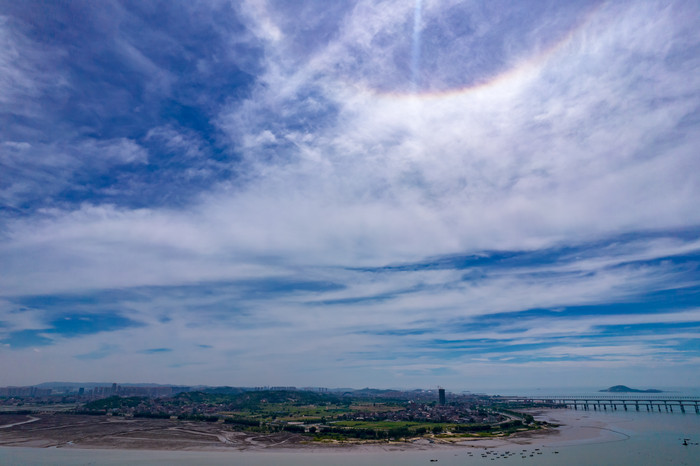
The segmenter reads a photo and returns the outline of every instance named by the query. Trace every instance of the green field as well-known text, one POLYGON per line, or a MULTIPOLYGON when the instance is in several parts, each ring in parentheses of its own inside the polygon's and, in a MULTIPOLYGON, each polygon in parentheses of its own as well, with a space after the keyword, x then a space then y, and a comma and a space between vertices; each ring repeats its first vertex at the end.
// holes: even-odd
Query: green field
POLYGON ((329 420, 335 419, 338 415, 351 412, 350 408, 341 407, 336 405, 324 406, 311 405, 305 406, 295 406, 283 403, 267 404, 255 409, 246 409, 231 411, 222 411, 220 414, 240 416, 265 420, 300 421, 325 418, 329 420))
POLYGON ((250 418, 265 421, 312 422, 332 422, 342 415, 354 413, 358 411, 367 411, 371 410, 382 411, 397 411, 403 409, 398 406, 381 403, 353 402, 340 404, 331 402, 320 404, 297 405, 286 402, 284 403, 261 403, 253 407, 246 407, 242 409, 227 411, 221 411, 220 414, 250 418))
POLYGON ((378 429, 385 429, 383 430, 393 429, 408 428, 414 430, 422 427, 431 430, 437 426, 444 428, 450 426, 449 424, 418 422, 402 421, 338 421, 333 423, 334 426, 342 427, 355 428, 378 429))
POLYGON ((299 391, 248 391, 230 393, 184 392, 172 397, 159 399, 115 396, 86 403, 77 413, 121 415, 139 417, 169 418, 173 416, 181 420, 211 422, 221 421, 233 429, 261 432, 276 432, 285 431, 312 436, 317 441, 354 441, 358 440, 377 441, 395 440, 426 436, 441 438, 474 437, 507 435, 518 430, 540 428, 534 423, 528 422, 529 415, 518 413, 500 405, 495 408, 513 417, 518 417, 526 421, 528 427, 518 418, 496 424, 458 424, 442 422, 414 421, 366 420, 362 418, 387 418, 387 413, 406 409, 406 401, 402 404, 394 400, 351 399, 333 395, 299 391))

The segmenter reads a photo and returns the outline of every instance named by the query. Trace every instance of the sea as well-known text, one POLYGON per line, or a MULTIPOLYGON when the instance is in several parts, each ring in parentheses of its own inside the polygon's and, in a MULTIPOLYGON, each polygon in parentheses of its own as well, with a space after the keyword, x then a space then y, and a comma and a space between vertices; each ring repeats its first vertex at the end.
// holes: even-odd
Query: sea
MULTIPOLYGON (((616 465, 700 465, 700 416, 691 409, 684 413, 633 411, 587 411, 567 409, 543 411, 538 418, 557 421, 563 424, 560 434, 537 438, 530 444, 496 444, 485 447, 473 447, 463 446, 427 448, 423 450, 398 446, 379 448, 305 449, 215 452, 134 450, 92 450, 72 448, 38 448, 0 447, 0 465, 245 465, 256 466, 281 464, 294 466, 311 465, 461 465, 509 464, 514 465, 616 465)), ((696 396, 696 391, 684 389, 664 396, 696 396)), ((575 393, 556 392, 549 395, 590 395, 599 393, 580 390, 575 393)))

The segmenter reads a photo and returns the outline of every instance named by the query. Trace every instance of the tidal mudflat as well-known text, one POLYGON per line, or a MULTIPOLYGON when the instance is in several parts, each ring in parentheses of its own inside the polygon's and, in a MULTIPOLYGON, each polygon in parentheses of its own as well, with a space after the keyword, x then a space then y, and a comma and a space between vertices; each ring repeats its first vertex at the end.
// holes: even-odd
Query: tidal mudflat
POLYGON ((362 465, 385 464, 493 464, 498 463, 543 465, 566 464, 573 465, 596 464, 695 464, 700 456, 700 416, 662 413, 595 413, 558 409, 532 412, 539 419, 560 424, 558 428, 539 432, 529 432, 500 439, 471 440, 454 443, 431 443, 424 440, 375 444, 322 444, 305 442, 302 436, 287 434, 261 436, 223 431, 221 425, 201 423, 170 423, 166 420, 125 421, 84 416, 47 416, 31 423, 19 424, 23 419, 6 419, 4 425, 15 424, 0 430, 0 463, 4 465, 93 464, 237 464, 244 465, 287 464, 294 465, 311 464, 362 465))

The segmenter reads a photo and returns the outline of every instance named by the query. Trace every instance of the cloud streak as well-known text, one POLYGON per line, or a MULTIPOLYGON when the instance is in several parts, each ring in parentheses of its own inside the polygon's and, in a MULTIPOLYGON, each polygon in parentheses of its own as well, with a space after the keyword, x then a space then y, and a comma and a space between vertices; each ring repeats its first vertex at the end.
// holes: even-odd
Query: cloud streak
MULTIPOLYGON (((700 12, 692 2, 648 2, 643 5, 584 2, 574 5, 479 5, 460 2, 357 2, 329 7, 312 2, 250 1, 234 6, 218 3, 168 7, 157 16, 148 6, 122 2, 79 7, 87 21, 76 26, 64 7, 50 5, 40 19, 29 6, 6 6, 0 23, 3 125, 0 160, 7 177, 1 179, 0 258, 6 270, 0 281, 0 349, 14 365, 29 364, 49 375, 71 363, 70 377, 125 378, 119 367, 139 367, 132 377, 156 382, 290 385, 430 385, 436 378, 468 390, 466 375, 480 376, 482 388, 509 382, 498 372, 505 368, 523 383, 560 380, 555 371, 566 371, 571 384, 587 382, 599 370, 601 382, 623 366, 631 382, 647 383, 642 366, 698 367, 700 185, 697 180, 700 102, 697 50, 700 39, 692 19, 700 12), (45 67, 58 78, 47 82, 45 67), (52 353, 30 351, 49 345, 52 353)), ((17 372, 18 383, 40 382, 17 372)))

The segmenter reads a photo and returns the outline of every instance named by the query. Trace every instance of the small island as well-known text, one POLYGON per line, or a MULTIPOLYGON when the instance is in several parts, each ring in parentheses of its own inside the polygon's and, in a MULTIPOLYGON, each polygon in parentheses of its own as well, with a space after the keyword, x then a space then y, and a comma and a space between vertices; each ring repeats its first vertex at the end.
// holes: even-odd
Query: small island
POLYGON ((617 385, 605 389, 599 390, 599 392, 622 393, 663 393, 663 390, 653 389, 642 390, 636 389, 631 388, 624 385, 617 385))

